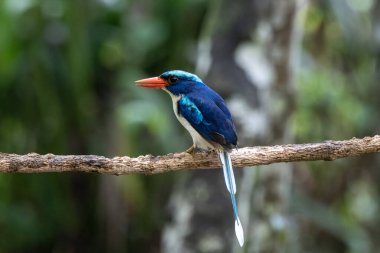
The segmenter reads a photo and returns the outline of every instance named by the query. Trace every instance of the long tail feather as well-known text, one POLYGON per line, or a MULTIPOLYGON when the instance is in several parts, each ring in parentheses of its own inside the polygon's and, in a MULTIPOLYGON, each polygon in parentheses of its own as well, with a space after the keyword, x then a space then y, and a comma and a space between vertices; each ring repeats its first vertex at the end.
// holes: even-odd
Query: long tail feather
POLYGON ((223 169, 224 177, 226 186, 228 191, 233 194, 236 194, 236 186, 234 174, 232 169, 230 157, 228 153, 224 151, 221 151, 219 154, 223 169), (232 193, 231 191, 232 188, 232 193))
POLYGON ((237 208, 235 196, 236 192, 236 186, 235 179, 230 156, 228 152, 226 151, 220 151, 219 153, 219 157, 222 164, 224 177, 226 186, 230 194, 234 213, 235 223, 235 233, 239 242, 240 246, 243 246, 244 242, 244 234, 239 217, 238 216, 238 210, 237 208))

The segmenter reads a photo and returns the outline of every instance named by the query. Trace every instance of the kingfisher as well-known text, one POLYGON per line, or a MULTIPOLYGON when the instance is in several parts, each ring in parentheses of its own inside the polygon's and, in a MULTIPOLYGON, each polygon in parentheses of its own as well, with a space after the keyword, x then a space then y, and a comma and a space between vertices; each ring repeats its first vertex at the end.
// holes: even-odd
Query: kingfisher
POLYGON ((227 189, 230 193, 235 222, 235 233, 241 247, 244 243, 244 232, 238 214, 238 210, 235 197, 236 191, 236 184, 230 154, 231 150, 237 147, 237 135, 230 111, 227 107, 225 102, 221 96, 205 84, 199 77, 194 74, 180 70, 173 70, 162 73, 160 76, 143 79, 136 81, 137 85, 146 88, 160 88, 169 94, 172 100, 174 113, 179 121, 191 135, 193 142, 193 146, 186 151, 190 153, 215 150, 218 154, 222 165, 224 178, 227 189))

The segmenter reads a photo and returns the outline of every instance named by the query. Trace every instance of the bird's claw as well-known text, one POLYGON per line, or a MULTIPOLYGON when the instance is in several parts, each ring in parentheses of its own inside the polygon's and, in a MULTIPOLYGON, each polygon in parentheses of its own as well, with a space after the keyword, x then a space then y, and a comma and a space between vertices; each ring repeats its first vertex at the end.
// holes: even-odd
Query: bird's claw
POLYGON ((205 153, 209 154, 213 152, 213 150, 209 149, 208 150, 196 147, 197 146, 192 145, 190 148, 185 151, 186 152, 193 156, 194 155, 197 153, 205 153))
POLYGON ((185 151, 185 152, 190 154, 193 155, 195 154, 195 147, 193 144, 192 146, 185 151))

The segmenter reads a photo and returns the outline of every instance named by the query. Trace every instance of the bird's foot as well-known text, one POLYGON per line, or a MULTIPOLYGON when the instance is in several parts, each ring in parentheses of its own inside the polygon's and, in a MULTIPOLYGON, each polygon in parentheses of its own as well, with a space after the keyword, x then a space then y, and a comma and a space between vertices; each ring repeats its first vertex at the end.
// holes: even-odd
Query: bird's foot
POLYGON ((185 151, 186 152, 192 155, 195 155, 197 153, 205 153, 209 154, 213 152, 213 150, 211 149, 204 149, 197 147, 193 145, 190 148, 185 151))
POLYGON ((191 154, 192 156, 195 152, 195 147, 193 144, 192 146, 185 151, 185 152, 191 154))

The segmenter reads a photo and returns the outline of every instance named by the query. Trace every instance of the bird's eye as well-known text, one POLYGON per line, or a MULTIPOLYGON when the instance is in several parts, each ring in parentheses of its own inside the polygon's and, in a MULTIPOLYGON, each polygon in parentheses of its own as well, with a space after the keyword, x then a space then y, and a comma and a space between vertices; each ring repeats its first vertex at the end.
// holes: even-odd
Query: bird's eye
POLYGON ((174 76, 170 76, 169 79, 170 84, 173 84, 177 82, 178 81, 178 77, 174 76))

